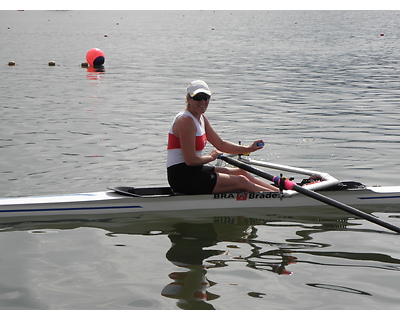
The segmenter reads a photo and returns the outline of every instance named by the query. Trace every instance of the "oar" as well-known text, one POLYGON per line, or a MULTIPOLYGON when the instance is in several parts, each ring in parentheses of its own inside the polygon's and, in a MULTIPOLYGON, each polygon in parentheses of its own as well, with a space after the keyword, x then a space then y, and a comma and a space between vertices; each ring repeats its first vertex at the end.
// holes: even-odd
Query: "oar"
POLYGON ((277 185, 283 187, 288 190, 294 190, 300 193, 347 212, 349 213, 365 219, 369 221, 396 232, 400 234, 400 228, 383 221, 371 215, 352 207, 320 194, 308 189, 302 187, 298 185, 292 181, 275 176, 231 158, 229 158, 223 155, 220 155, 219 158, 230 164, 245 170, 256 175, 264 178, 268 180, 272 181, 277 185))

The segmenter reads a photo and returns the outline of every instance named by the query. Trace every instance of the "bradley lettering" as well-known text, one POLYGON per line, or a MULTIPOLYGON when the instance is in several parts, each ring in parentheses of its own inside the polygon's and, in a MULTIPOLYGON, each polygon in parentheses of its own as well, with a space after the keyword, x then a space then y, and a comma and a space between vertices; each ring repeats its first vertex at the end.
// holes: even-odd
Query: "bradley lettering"
POLYGON ((250 193, 248 198, 251 199, 256 199, 273 198, 279 198, 279 193, 275 192, 269 192, 267 193, 250 193))
POLYGON ((214 199, 226 199, 231 198, 235 199, 237 197, 232 193, 225 193, 221 194, 214 194, 214 199))
POLYGON ((234 193, 230 193, 214 194, 214 199, 235 199, 238 201, 242 201, 254 199, 263 199, 280 198, 280 194, 277 192, 264 192, 262 193, 240 193, 238 194, 234 193))

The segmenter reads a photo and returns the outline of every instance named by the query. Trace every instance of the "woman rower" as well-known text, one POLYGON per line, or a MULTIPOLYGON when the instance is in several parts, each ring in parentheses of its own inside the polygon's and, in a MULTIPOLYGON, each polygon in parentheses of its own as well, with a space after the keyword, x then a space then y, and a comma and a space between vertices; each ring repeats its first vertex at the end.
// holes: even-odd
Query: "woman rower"
POLYGON ((263 140, 255 140, 251 146, 243 146, 223 140, 213 129, 205 115, 211 96, 211 92, 207 84, 201 80, 195 80, 187 87, 186 108, 176 116, 170 128, 168 136, 167 169, 168 181, 172 189, 176 192, 187 194, 202 194, 232 192, 250 192, 277 191, 277 188, 264 181, 253 176, 246 171, 238 168, 232 168, 205 166, 209 162, 215 161, 222 152, 233 154, 244 154, 256 151, 263 147, 263 140), (208 155, 201 155, 208 140, 216 148, 208 155))

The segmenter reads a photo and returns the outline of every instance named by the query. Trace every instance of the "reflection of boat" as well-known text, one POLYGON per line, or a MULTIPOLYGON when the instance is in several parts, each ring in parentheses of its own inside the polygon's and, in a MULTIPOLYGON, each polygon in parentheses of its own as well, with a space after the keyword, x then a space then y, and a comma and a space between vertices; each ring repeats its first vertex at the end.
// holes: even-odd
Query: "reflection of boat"
MULTIPOLYGON (((226 285, 222 279, 234 275, 234 271, 250 268, 255 271, 285 276, 297 272, 294 263, 304 265, 308 263, 319 264, 331 258, 329 267, 340 266, 347 261, 351 268, 365 267, 352 262, 361 259, 368 260, 375 266, 396 269, 399 262, 384 255, 378 255, 372 250, 371 255, 364 251, 359 254, 333 251, 332 246, 323 242, 317 233, 332 232, 337 236, 337 229, 344 230, 352 223, 344 218, 344 214, 329 207, 323 210, 304 209, 290 210, 293 216, 282 210, 249 210, 238 209, 219 211, 222 216, 213 216, 213 211, 181 211, 181 217, 166 215, 140 215, 134 214, 116 218, 113 214, 102 216, 100 220, 94 215, 92 220, 82 219, 78 215, 52 221, 27 221, 4 223, 0 218, 0 232, 26 231, 30 230, 45 248, 49 240, 47 236, 41 237, 40 234, 59 232, 59 230, 82 229, 81 236, 91 228, 104 230, 102 237, 108 236, 117 248, 117 253, 132 259, 132 267, 125 269, 132 274, 132 268, 139 266, 139 273, 142 268, 154 265, 156 274, 156 279, 161 273, 162 279, 158 283, 152 282, 152 286, 160 288, 155 294, 154 299, 161 295, 183 309, 210 309, 219 307, 220 296, 226 299, 232 295, 232 285, 226 285), (161 234, 161 241, 172 242, 169 248, 160 246, 161 253, 155 259, 152 255, 153 248, 149 249, 149 259, 163 260, 165 256, 170 262, 169 267, 162 263, 152 262, 141 256, 147 249, 137 250, 137 236, 128 241, 126 237, 117 237, 120 235, 143 235, 148 239, 161 234), (268 225, 266 233, 256 226, 268 225), (283 225, 284 233, 275 229, 283 225), (120 251, 119 246, 126 246, 126 250, 120 251), (221 280, 217 274, 224 274, 221 280), (314 233, 318 235, 313 242, 314 233)), ((264 282, 265 291, 248 291, 249 296, 260 298, 268 293, 272 284, 278 280, 260 275, 264 282)), ((40 245, 39 259, 51 259, 51 256, 41 256, 45 249, 40 245)), ((135 281, 136 276, 124 285, 138 286, 135 281)), ((105 261, 109 262, 116 257, 112 253, 105 261)), ((46 269, 29 271, 45 274, 46 269)), ((3 244, 5 250, 10 248, 6 240, 3 244)), ((119 263, 125 263, 130 260, 115 259, 119 263)), ((35 257, 35 253, 29 253, 28 258, 35 257)), ((84 268, 90 275, 93 269, 84 268)), ((78 250, 74 245, 67 250, 78 250)), ((148 295, 149 290, 144 290, 143 295, 148 295)), ((74 259, 73 255, 67 255, 68 259, 74 259)), ((60 241, 62 251, 65 243, 60 241)), ((67 293, 70 287, 62 288, 67 293)), ((67 237, 76 236, 75 232, 67 237)), ((243 281, 248 282, 245 275, 243 281)), ((27 268, 33 268, 29 263, 27 268)))
MULTIPOLYGON (((212 210, 214 215, 219 215, 214 211, 225 210, 264 210, 291 209, 318 207, 327 205, 291 190, 284 190, 280 192, 210 194, 202 195, 188 195, 174 194, 169 187, 150 188, 139 188, 121 187, 110 191, 64 195, 0 199, 0 218, 24 218, 58 216, 70 217, 80 215, 91 216, 109 214, 136 214, 140 216, 146 214, 174 215, 191 210, 199 210, 208 213, 212 210)), ((307 189, 318 190, 320 193, 352 206, 370 211, 383 211, 400 209, 400 186, 386 187, 368 187, 359 183, 351 182, 340 182, 328 174, 297 168, 265 163, 259 165, 273 165, 273 168, 309 175, 312 179, 303 180, 302 186, 307 189)))
POLYGON ((256 225, 296 224, 315 224, 327 229, 344 229, 349 225, 347 213, 339 212, 328 206, 321 217, 320 210, 307 209, 301 210, 276 210, 268 211, 261 209, 245 210, 241 209, 223 210, 193 210, 172 212, 166 216, 164 212, 152 212, 148 214, 127 213, 121 214, 85 215, 43 216, 28 218, 0 218, 0 232, 17 231, 43 230, 48 229, 66 230, 82 228, 96 228, 105 230, 110 234, 152 235, 167 234, 175 234, 177 226, 183 224, 199 225, 212 224, 218 231, 218 241, 232 237, 232 232, 235 232, 235 238, 246 237, 247 227, 256 225))
MULTIPOLYGON (((263 224, 267 222, 260 219, 247 219, 243 217, 204 217, 200 215, 190 215, 189 211, 187 216, 180 218, 166 218, 153 219, 145 215, 140 218, 131 217, 115 218, 111 217, 97 220, 79 220, 75 219, 60 221, 27 221, 0 224, 0 232, 25 231, 29 230, 36 234, 65 230, 83 228, 83 229, 94 228, 105 230, 104 234, 113 238, 121 234, 128 235, 142 234, 146 236, 151 235, 167 234, 169 238, 162 236, 162 241, 171 242, 171 247, 163 252, 157 260, 165 258, 171 263, 168 267, 161 263, 161 267, 156 266, 156 273, 164 275, 162 282, 151 284, 160 287, 160 291, 155 293, 175 303, 180 309, 215 309, 213 305, 220 296, 218 288, 219 283, 214 280, 215 274, 208 271, 217 268, 225 268, 231 263, 244 263, 250 267, 283 274, 281 270, 287 265, 286 252, 270 253, 269 261, 261 262, 256 261, 258 253, 255 257, 256 250, 251 250, 252 257, 240 256, 232 243, 251 244, 256 235, 257 229, 248 224, 252 223, 263 224), (221 248, 213 247, 224 241, 231 245, 220 244, 221 248)), ((132 265, 136 266, 147 260, 136 253, 144 251, 139 250, 133 255, 128 255, 133 261, 132 265)), ((268 243, 268 247, 273 246, 284 246, 286 244, 268 243)), ((124 240, 118 240, 118 246, 125 246, 124 240)), ((261 248, 259 239, 254 247, 261 248)), ((136 286, 134 278, 130 282, 132 286, 136 286)), ((41 241, 47 241, 45 236, 41 241)), ((132 246, 130 250, 137 250, 132 246)))

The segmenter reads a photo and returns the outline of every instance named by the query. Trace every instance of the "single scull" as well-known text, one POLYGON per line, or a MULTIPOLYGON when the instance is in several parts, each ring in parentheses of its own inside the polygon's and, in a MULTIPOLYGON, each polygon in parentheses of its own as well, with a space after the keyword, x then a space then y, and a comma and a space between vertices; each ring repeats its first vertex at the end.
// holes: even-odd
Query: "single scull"
MULTIPOLYGON (((115 214, 125 214, 155 212, 166 215, 173 212, 196 210, 216 210, 243 209, 243 213, 248 209, 267 209, 272 210, 286 208, 326 207, 327 205, 291 190, 284 190, 280 192, 248 193, 234 193, 195 195, 174 194, 169 187, 150 187, 144 188, 118 187, 106 191, 89 193, 11 198, 0 199, 0 218, 21 218, 55 216, 71 217, 80 215, 89 216, 115 214)), ((326 173, 252 160, 248 158, 239 158, 243 162, 279 170, 307 175, 311 178, 300 184, 305 188, 317 191, 322 194, 352 206, 369 211, 400 212, 400 186, 370 187, 354 182, 341 182, 326 173)))

